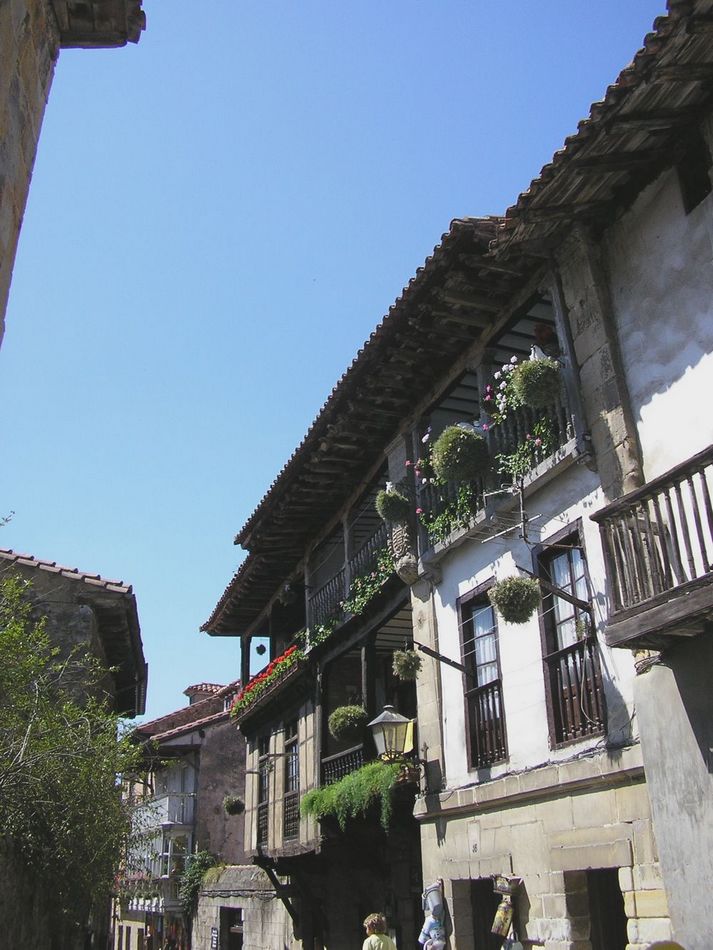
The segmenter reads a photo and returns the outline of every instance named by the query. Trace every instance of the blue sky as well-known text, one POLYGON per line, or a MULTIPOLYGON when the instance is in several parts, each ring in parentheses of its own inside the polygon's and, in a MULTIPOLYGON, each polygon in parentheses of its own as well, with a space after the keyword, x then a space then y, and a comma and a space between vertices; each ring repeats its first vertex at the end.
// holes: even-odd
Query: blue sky
POLYGON ((183 689, 197 681, 228 682, 239 673, 238 642, 198 633, 244 555, 231 542, 308 428, 336 381, 454 217, 500 213, 515 200, 637 50, 665 0, 501 0, 366 0, 348 5, 321 0, 221 1, 208 7, 183 0, 143 0, 149 24, 138 45, 112 51, 63 50, 50 94, 15 269, 0 360, 1 434, 6 459, 0 470, 0 513, 16 512, 0 535, 0 544, 134 584, 150 673, 147 716, 154 717, 184 704, 183 689))

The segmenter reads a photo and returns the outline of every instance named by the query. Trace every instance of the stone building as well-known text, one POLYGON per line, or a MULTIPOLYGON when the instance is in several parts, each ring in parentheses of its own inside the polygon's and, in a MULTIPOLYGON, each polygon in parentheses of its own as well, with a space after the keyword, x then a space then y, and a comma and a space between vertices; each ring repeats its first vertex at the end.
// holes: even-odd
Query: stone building
POLYGON ((119 892, 114 904, 112 946, 119 950, 159 950, 172 944, 180 950, 190 947, 190 926, 179 898, 180 878, 192 853, 209 852, 216 863, 234 865, 244 863, 243 824, 242 807, 225 808, 226 795, 242 801, 244 794, 245 742, 229 721, 229 710, 239 684, 221 685, 202 683, 186 688, 190 704, 137 727, 132 736, 145 748, 146 771, 132 782, 129 791, 137 806, 134 818, 137 838, 122 874, 119 892))
POLYGON ((271 663, 238 700, 235 718, 248 743, 246 846, 255 864, 269 873, 287 914, 249 927, 251 946, 359 947, 361 902, 374 899, 359 875, 368 868, 357 842, 367 839, 382 868, 378 897, 403 947, 411 942, 412 900, 423 884, 443 880, 451 948, 466 950, 502 944, 490 933, 498 906, 512 904, 512 937, 549 950, 641 950, 654 940, 676 938, 689 950, 705 948, 710 929, 698 882, 711 880, 710 669, 713 426, 703 409, 711 399, 712 110, 712 0, 671 1, 633 61, 503 218, 457 219, 359 353, 236 540, 250 552, 203 629, 214 635, 241 635, 246 657, 252 636, 271 638, 271 663), (400 877, 399 859, 411 852, 405 820, 402 839, 378 838, 367 817, 344 828, 295 815, 295 798, 359 769, 374 750, 365 735, 356 750, 330 747, 326 719, 338 704, 355 700, 372 715, 386 699, 411 718, 411 696, 389 674, 391 654, 413 645, 424 657, 417 681, 417 750, 421 775, 414 811, 420 834, 422 880, 417 887, 400 877), (429 446, 450 426, 487 446, 488 465, 434 484, 429 446), (510 577, 538 580, 541 600, 533 615, 508 620, 489 600, 510 577), (547 359, 555 363, 556 388, 528 403, 513 385, 514 367, 547 359), (376 490, 390 483, 406 498, 408 514, 386 528, 368 519, 376 490), (397 575, 377 570, 371 556, 386 546, 397 575))
POLYGON ((138 40, 145 23, 140 0, 5 0, 0 5, 0 127, 3 131, 0 153, 0 344, 4 330, 4 320, 12 271, 45 109, 57 60, 61 49, 72 48, 118 47, 138 40))
MULTIPOLYGON (((46 618, 46 630, 60 657, 68 657, 72 652, 93 655, 107 672, 101 685, 115 712, 130 719, 144 712, 147 680, 147 666, 144 657, 135 596, 130 585, 8 550, 0 549, 0 576, 21 576, 30 584, 29 594, 38 614, 46 618)), ((77 937, 76 943, 65 942, 48 913, 47 901, 31 870, 5 853, 0 857, 2 886, 0 890, 0 919, 3 925, 3 947, 31 947, 35 950, 47 950, 57 947, 68 950, 86 946, 84 935, 77 937)), ((108 908, 94 908, 92 914, 93 946, 106 946, 110 927, 108 908)), ((84 684, 78 680, 75 687, 81 692, 84 684)))

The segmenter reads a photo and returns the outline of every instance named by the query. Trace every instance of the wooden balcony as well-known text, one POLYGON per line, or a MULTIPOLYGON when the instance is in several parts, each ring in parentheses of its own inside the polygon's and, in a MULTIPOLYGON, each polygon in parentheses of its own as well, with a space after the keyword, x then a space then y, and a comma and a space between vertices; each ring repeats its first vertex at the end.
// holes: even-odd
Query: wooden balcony
POLYGON ((364 746, 361 744, 327 757, 322 758, 322 771, 321 782, 323 786, 332 784, 349 774, 361 768, 366 762, 364 746))
POLYGON ((503 709, 501 681, 498 679, 484 685, 468 690, 466 694, 469 722, 470 764, 472 768, 484 768, 507 758, 506 732, 503 709))
POLYGON ((368 573, 375 567, 379 554, 387 546, 387 526, 383 522, 358 549, 338 571, 308 597, 308 625, 312 627, 334 619, 341 620, 344 616, 341 606, 342 602, 347 599, 352 581, 356 578, 368 573))
MULTIPOLYGON (((485 503, 484 494, 502 487, 512 481, 511 476, 499 472, 498 456, 510 456, 527 441, 537 423, 548 422, 551 435, 551 445, 539 447, 532 440, 532 461, 530 471, 523 476, 525 486, 542 476, 541 464, 549 462, 553 463, 574 450, 576 444, 575 433, 575 414, 562 397, 553 405, 545 409, 535 410, 524 407, 513 409, 502 423, 491 426, 486 435, 491 463, 488 471, 469 483, 472 499, 470 517, 475 518, 484 511, 485 503)), ((441 485, 421 484, 416 486, 417 504, 430 516, 438 516, 456 507, 464 482, 449 482, 441 485)), ((421 552, 432 546, 434 539, 422 525, 420 533, 421 552)))
POLYGON ((706 628, 713 616, 713 507, 711 500, 711 483, 713 479, 713 450, 713 446, 592 516, 600 527, 608 583, 609 617, 605 635, 609 645, 637 648, 664 649, 678 637, 695 636, 706 628))
POLYGON ((551 708, 551 730, 554 741, 557 745, 603 733, 605 726, 605 708, 596 639, 588 637, 546 656, 544 661, 549 677, 551 708))

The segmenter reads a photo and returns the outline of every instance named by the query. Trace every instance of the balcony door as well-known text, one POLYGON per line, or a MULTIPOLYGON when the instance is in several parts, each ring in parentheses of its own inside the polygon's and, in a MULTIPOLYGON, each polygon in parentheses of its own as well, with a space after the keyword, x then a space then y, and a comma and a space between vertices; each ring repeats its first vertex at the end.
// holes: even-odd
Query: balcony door
POLYGON ((473 769, 487 767, 507 758, 506 732, 502 696, 502 681, 499 657, 497 622, 495 612, 482 589, 460 601, 460 614, 463 663, 467 671, 464 678, 468 737, 469 767, 473 769))
POLYGON ((548 592, 543 596, 544 657, 551 736, 554 744, 558 745, 604 732, 604 701, 597 642, 590 603, 584 552, 578 531, 552 540, 540 550, 538 561, 540 577, 565 595, 548 592))

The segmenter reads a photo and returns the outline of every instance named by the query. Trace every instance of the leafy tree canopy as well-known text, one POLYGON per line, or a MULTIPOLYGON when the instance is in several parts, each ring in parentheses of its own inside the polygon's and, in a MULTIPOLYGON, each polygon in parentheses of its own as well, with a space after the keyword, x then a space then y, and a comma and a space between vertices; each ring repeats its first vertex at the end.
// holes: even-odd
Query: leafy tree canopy
POLYGON ((94 658, 75 653, 65 657, 49 638, 44 620, 36 621, 28 595, 28 584, 17 577, 0 581, 0 810, 0 842, 46 886, 45 893, 54 903, 51 912, 62 917, 64 927, 84 921, 93 902, 107 897, 130 830, 129 806, 122 798, 117 776, 137 769, 140 750, 128 740, 127 729, 113 712, 105 692, 106 673, 94 658))

